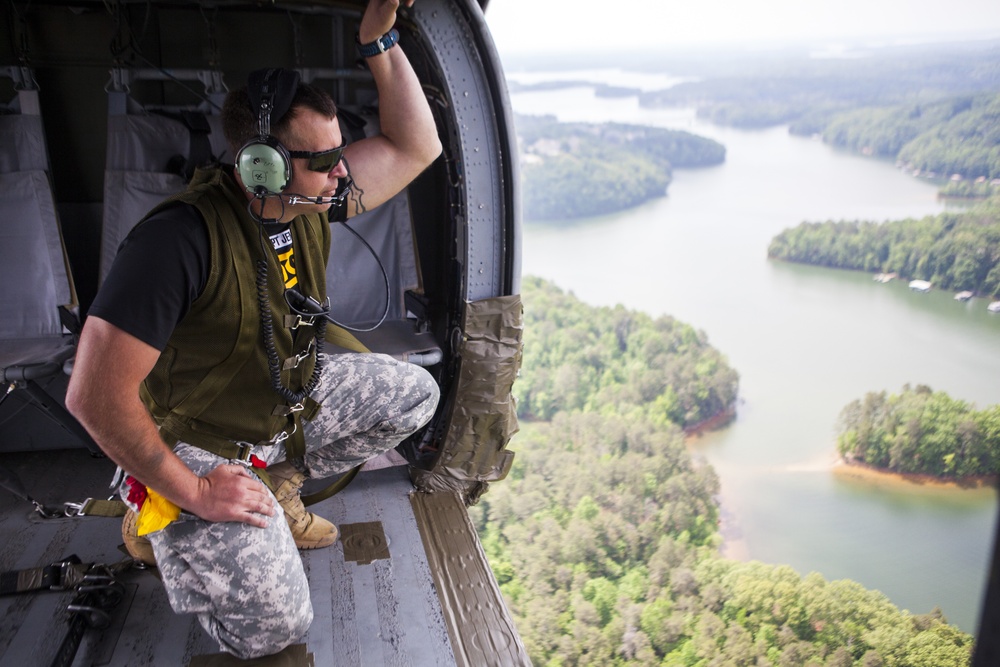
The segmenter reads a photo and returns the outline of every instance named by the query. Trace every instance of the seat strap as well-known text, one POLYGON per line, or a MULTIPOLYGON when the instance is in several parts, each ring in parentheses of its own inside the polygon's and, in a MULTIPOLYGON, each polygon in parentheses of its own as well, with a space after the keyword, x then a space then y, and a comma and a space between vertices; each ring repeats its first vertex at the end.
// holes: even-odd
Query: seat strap
POLYGON ((188 156, 175 155, 165 167, 165 171, 178 174, 187 181, 191 179, 196 168, 211 163, 216 157, 212 154, 210 138, 211 127, 205 114, 197 111, 182 110, 178 112, 173 112, 162 110, 153 110, 154 113, 182 123, 188 131, 189 135, 188 156))

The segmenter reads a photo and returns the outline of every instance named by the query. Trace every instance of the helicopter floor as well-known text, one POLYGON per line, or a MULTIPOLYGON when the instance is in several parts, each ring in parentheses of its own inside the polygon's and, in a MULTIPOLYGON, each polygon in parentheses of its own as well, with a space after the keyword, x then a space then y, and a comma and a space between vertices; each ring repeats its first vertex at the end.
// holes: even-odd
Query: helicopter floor
MULTIPOLYGON (((274 664, 358 665, 462 665, 474 660, 472 641, 456 653, 449 633, 465 643, 450 599, 462 606, 461 595, 447 595, 447 589, 497 590, 470 525, 447 532, 472 534, 458 540, 472 543, 470 555, 445 553, 466 548, 457 543, 435 546, 434 530, 428 531, 426 522, 435 523, 434 513, 449 510, 411 500, 413 489, 404 465, 364 471, 343 492, 309 508, 339 525, 342 538, 330 548, 301 552, 310 582, 315 619, 298 652, 310 654, 313 662, 283 662, 274 664), (453 557, 463 566, 449 570, 448 560, 453 557)), ((174 614, 154 570, 131 568, 118 575, 126 595, 110 612, 107 628, 86 630, 72 665, 108 665, 115 666, 231 664, 227 662, 204 662, 219 650, 193 616, 174 614)), ((118 563, 124 559, 119 519, 101 517, 41 518, 26 501, 0 490, 0 573, 51 564, 75 553, 85 563, 118 563)), ((69 629, 70 613, 65 609, 75 595, 73 591, 45 591, 0 597, 0 665, 50 665, 69 629)), ((14 473, 31 495, 46 505, 103 494, 115 468, 109 460, 90 456, 85 449, 0 454, 0 467, 14 473)), ((485 607, 498 607, 501 622, 472 618, 500 629, 501 643, 519 644, 502 603, 491 605, 487 599, 485 607)), ((455 496, 458 511, 465 512, 455 496)), ((484 607, 482 599, 471 604, 484 607)))

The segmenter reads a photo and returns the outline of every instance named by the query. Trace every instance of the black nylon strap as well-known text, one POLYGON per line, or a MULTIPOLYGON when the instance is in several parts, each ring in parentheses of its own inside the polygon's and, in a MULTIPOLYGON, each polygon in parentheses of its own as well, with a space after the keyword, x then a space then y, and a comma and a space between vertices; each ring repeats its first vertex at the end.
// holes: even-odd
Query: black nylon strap
POLYGON ((39 590, 59 590, 76 586, 82 578, 84 572, 88 566, 82 565, 79 558, 74 555, 63 561, 40 567, 11 571, 0 573, 0 595, 10 595, 24 593, 39 590))

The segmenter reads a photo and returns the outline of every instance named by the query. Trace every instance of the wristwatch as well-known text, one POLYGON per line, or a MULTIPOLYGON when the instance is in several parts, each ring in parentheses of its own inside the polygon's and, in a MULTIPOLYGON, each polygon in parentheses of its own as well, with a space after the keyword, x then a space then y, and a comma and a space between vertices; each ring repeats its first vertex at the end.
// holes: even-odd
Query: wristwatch
POLYGON ((364 44, 360 43, 360 36, 356 35, 357 48, 359 55, 366 58, 381 54, 397 44, 399 39, 399 32, 394 28, 377 39, 371 42, 364 44))

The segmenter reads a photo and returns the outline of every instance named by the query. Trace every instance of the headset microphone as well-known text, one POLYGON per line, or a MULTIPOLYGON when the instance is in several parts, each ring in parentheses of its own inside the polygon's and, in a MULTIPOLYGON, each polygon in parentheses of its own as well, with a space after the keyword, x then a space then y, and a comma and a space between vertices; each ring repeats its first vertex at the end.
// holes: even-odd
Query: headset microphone
POLYGON ((325 197, 321 196, 311 197, 294 193, 282 193, 281 197, 288 197, 288 203, 293 206, 302 203, 308 203, 317 205, 336 204, 343 204, 353 184, 353 180, 349 175, 338 184, 336 195, 325 197))
POLYGON ((287 196, 289 205, 296 205, 302 203, 320 205, 343 203, 345 195, 324 197, 320 196, 315 197, 311 197, 295 194, 281 195, 283 196, 287 196))
POLYGON ((302 203, 306 203, 318 205, 332 204, 341 201, 343 199, 335 196, 331 197, 325 197, 319 196, 315 197, 311 197, 295 194, 287 194, 288 202, 291 205, 296 205, 302 203))

